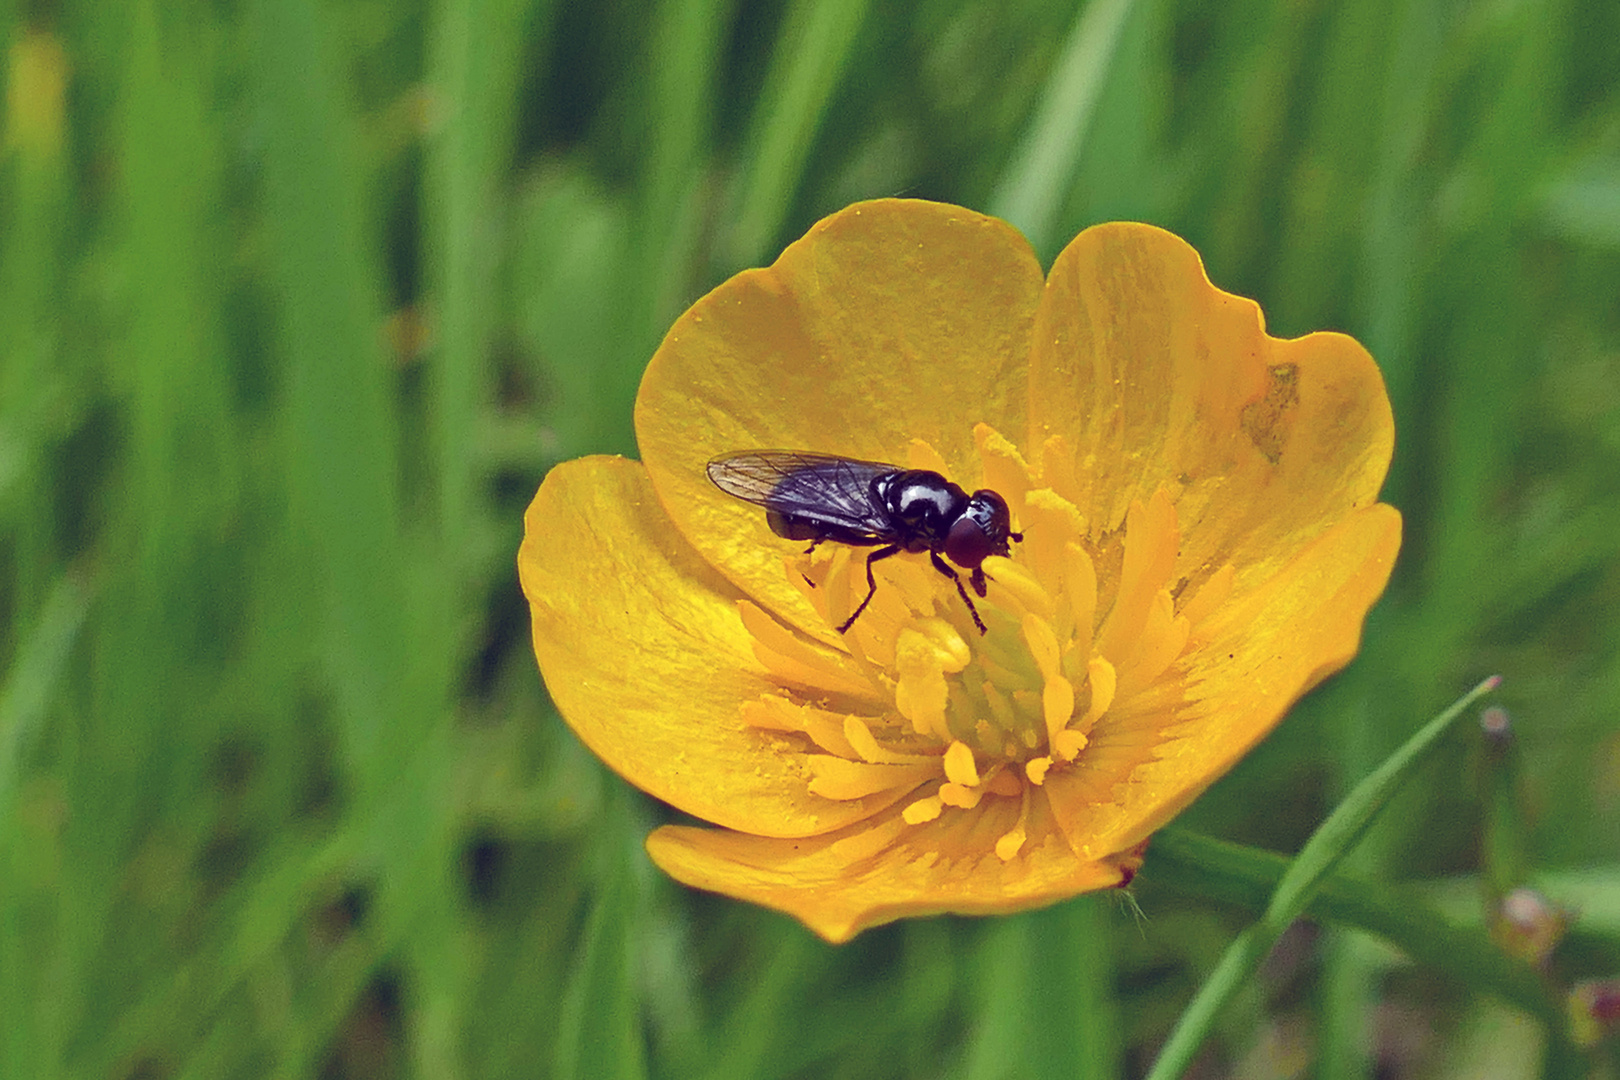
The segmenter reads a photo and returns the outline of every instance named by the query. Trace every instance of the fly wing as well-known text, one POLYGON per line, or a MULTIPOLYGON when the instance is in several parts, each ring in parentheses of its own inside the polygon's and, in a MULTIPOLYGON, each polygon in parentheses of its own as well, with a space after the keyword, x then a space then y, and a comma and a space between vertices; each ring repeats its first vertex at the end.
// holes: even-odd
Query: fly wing
POLYGON ((711 481, 725 493, 777 512, 832 527, 875 535, 885 534, 892 528, 887 516, 871 495, 872 479, 901 470, 897 466, 800 451, 766 450, 735 453, 712 460, 706 468, 711 481))

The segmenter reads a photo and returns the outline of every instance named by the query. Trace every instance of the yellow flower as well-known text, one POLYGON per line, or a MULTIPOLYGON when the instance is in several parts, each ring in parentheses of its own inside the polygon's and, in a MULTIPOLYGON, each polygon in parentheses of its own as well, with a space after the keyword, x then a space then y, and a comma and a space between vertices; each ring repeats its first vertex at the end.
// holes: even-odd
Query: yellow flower
POLYGON ((1062 252, 1045 281, 1028 243, 1007 224, 954 206, 888 199, 853 206, 819 223, 769 268, 740 273, 694 305, 672 328, 643 377, 635 415, 642 462, 594 456, 553 469, 529 509, 519 562, 540 666, 559 711, 589 747, 637 787, 719 828, 663 826, 647 840, 652 859, 679 881, 790 912, 832 942, 906 915, 1011 912, 1129 881, 1148 838, 1269 732, 1298 696, 1353 657, 1365 613, 1384 587, 1399 545, 1399 514, 1376 500, 1394 441, 1390 409, 1376 365, 1352 338, 1326 332, 1288 341, 1267 337, 1257 304, 1214 289, 1189 245, 1150 225, 1114 224, 1087 229, 1062 252), (937 470, 964 487, 999 491, 1024 537, 1008 558, 987 558, 982 637, 952 583, 931 568, 926 551, 877 562, 875 599, 844 636, 834 631, 866 594, 865 549, 778 539, 760 509, 715 490, 704 466, 725 453, 768 448, 807 450, 937 470))

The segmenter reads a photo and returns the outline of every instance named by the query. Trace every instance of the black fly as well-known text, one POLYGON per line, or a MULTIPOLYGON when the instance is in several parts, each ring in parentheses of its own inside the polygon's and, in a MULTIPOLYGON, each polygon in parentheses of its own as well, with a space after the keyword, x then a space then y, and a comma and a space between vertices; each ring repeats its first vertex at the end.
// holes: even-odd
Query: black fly
POLYGON ((711 460, 707 475, 723 492, 765 508, 768 526, 783 539, 812 541, 806 554, 824 541, 878 548, 866 557, 867 596, 837 630, 844 634, 870 602, 877 589, 871 564, 899 553, 928 551, 935 570, 953 581, 981 634, 987 631, 957 572, 940 557, 942 553, 958 566, 971 571, 970 580, 979 598, 987 595, 982 562, 989 555, 1009 556, 1009 541, 1022 541, 1022 534, 1011 531, 1010 512, 1004 499, 992 490, 978 490, 971 496, 936 472, 799 451, 767 450, 735 453, 711 460))

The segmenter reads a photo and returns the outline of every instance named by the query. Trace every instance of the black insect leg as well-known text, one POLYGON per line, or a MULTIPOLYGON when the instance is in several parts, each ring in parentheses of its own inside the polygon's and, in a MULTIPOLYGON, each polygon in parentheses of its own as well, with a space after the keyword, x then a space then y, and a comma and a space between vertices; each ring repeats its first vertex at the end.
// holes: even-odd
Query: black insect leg
POLYGON ((852 614, 836 629, 841 634, 847 632, 875 595, 876 586, 872 568, 874 562, 893 556, 902 549, 896 544, 881 548, 871 553, 866 560, 866 575, 869 586, 869 592, 852 614))
MULTIPOLYGON (((811 555, 818 545, 824 541, 825 537, 816 537, 810 544, 802 554, 805 556, 811 555)), ((813 589, 818 587, 816 583, 801 571, 801 576, 808 586, 813 589)))
MULTIPOLYGON (((969 611, 974 623, 982 635, 987 634, 987 628, 977 612, 976 608, 963 585, 960 575, 941 559, 937 552, 930 552, 931 561, 936 570, 952 580, 969 611)), ((982 586, 982 571, 976 568, 973 577, 974 586, 981 596, 985 595, 982 586)))
POLYGON ((970 581, 976 594, 982 598, 987 597, 987 577, 984 573, 981 567, 975 567, 970 577, 970 581))

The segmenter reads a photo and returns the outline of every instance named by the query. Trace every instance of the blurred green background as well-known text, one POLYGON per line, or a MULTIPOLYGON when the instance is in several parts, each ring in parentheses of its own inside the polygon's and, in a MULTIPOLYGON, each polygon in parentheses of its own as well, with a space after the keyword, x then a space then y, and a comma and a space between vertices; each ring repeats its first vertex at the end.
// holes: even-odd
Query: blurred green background
MULTIPOLYGON (((1184 820, 1214 835, 1290 852, 1346 789, 1425 718, 1483 675, 1500 671, 1516 743, 1493 756, 1474 737, 1451 740, 1356 854, 1357 873, 1416 884, 1466 924, 1484 921, 1484 896, 1530 881, 1581 915, 1550 969, 1552 985, 1620 972, 1620 11, 1614 0, 900 0, 670 1, 326 0, 0 1, 7 85, 0 145, 0 1078, 1013 1077, 1139 1075, 1214 958, 1252 913, 1191 894, 1147 863, 1133 890, 1140 914, 1115 895, 1000 920, 936 919, 885 927, 833 950, 784 917, 676 887, 646 863, 640 838, 669 812, 626 788, 580 747, 550 709, 530 653, 514 562, 523 509, 549 465, 587 452, 635 452, 629 413, 640 371, 675 314, 733 271, 766 262, 817 218, 864 196, 927 196, 1001 214, 1025 230, 1045 261, 1086 223, 1132 217, 1173 228, 1198 246, 1217 285, 1259 299, 1276 334, 1342 328, 1368 344, 1387 376, 1400 436, 1387 496, 1407 518, 1403 559, 1354 667, 1316 694, 1184 820)), ((1197 1076, 1470 1077, 1536 1075, 1540 1029, 1499 1002, 1343 929, 1292 933, 1206 1045, 1197 1076)))

